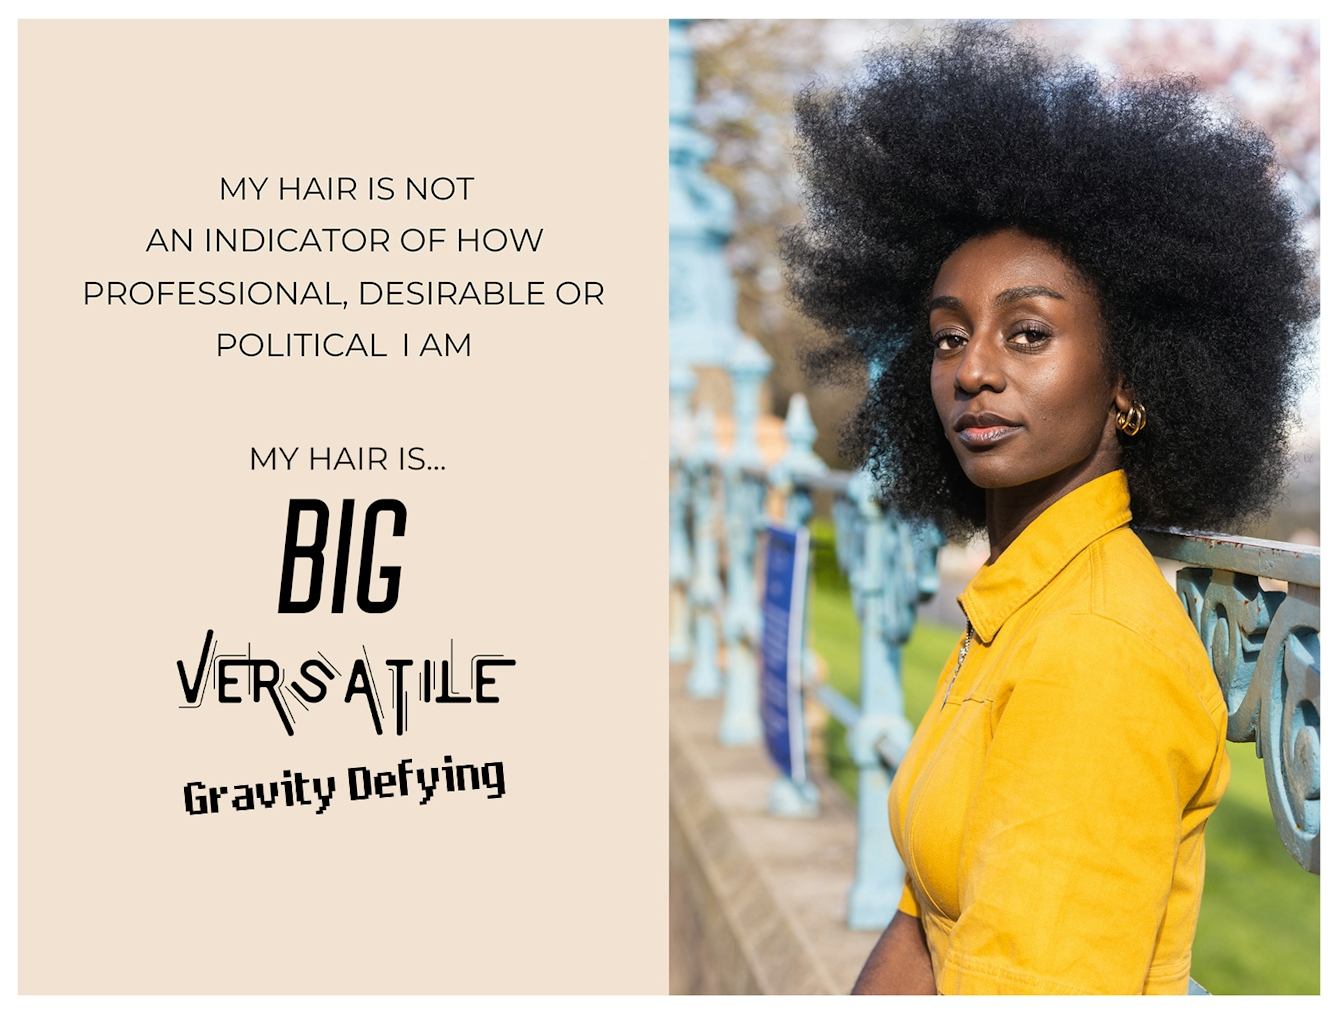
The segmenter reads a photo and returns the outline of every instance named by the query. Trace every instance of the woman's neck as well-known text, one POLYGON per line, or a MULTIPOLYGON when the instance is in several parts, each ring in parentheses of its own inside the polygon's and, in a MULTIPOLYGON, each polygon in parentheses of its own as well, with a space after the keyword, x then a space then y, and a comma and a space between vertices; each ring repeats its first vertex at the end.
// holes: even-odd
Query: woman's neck
POLYGON ((1027 527, 1049 507, 1077 488, 1120 467, 1119 456, 1098 455, 1058 473, 1020 486, 986 490, 986 524, 990 545, 989 564, 993 564, 1027 527))

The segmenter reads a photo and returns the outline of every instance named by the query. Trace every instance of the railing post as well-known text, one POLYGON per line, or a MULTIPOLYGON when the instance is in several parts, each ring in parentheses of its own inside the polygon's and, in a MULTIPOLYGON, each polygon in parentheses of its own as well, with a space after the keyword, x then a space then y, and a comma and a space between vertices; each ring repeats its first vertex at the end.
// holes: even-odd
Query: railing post
POLYGON ((934 528, 915 528, 879 507, 875 482, 866 468, 854 474, 849 485, 850 510, 838 513, 839 520, 856 531, 843 534, 855 608, 861 624, 861 715, 847 734, 847 745, 858 771, 856 876, 848 898, 848 924, 855 929, 880 929, 890 921, 900 897, 904 870, 888 829, 887 800, 891 778, 888 757, 899 763, 914 732, 906 717, 902 684, 902 647, 913 629, 916 603, 931 596, 937 587, 936 554, 942 539, 934 528))
POLYGON ((692 420, 688 405, 697 380, 693 371, 680 361, 670 366, 670 468, 669 541, 670 620, 669 655, 671 663, 682 663, 691 659, 688 589, 692 574, 692 560, 687 525, 688 503, 691 481, 691 475, 688 462, 692 441, 692 420))
POLYGON ((694 663, 687 680, 687 693, 698 698, 716 697, 721 693, 722 679, 718 661, 719 637, 717 612, 721 596, 717 541, 717 508, 714 485, 718 453, 715 437, 715 417, 709 406, 702 405, 696 414, 695 440, 692 455, 694 572, 689 593, 694 629, 694 663))
POLYGON ((795 393, 790 398, 784 428, 787 445, 786 453, 770 473, 770 483, 785 495, 785 520, 796 526, 806 526, 812 513, 812 497, 803 480, 826 473, 827 465, 812 451, 818 435, 810 414, 805 394, 795 393))
MULTIPOLYGON (((812 513, 812 497, 805 481, 828 470, 825 464, 812 450, 818 434, 809 412, 806 397, 801 393, 794 393, 789 402, 784 430, 788 445, 785 455, 769 472, 769 484, 784 497, 786 520, 797 527, 806 525, 812 513)), ((798 783, 783 775, 769 789, 769 813, 789 817, 813 817, 818 813, 818 795, 816 785, 811 782, 798 783)), ((816 659, 810 647, 807 628, 810 611, 806 604, 804 612, 805 633, 802 666, 805 683, 810 683, 816 672, 816 659)))
POLYGON ((693 48, 687 32, 688 21, 670 20, 669 114, 669 345, 670 359, 696 366, 721 366, 739 336, 737 286, 725 255, 725 246, 733 234, 736 203, 730 189, 704 172, 704 165, 715 153, 715 143, 694 127, 696 80, 693 48))
POLYGON ((728 557, 728 593, 723 625, 727 654, 727 671, 719 740, 728 746, 758 743, 762 734, 756 645, 761 631, 761 612, 754 577, 754 562, 758 523, 762 515, 762 485, 744 472, 762 467, 763 461, 757 437, 761 383, 771 368, 771 360, 755 340, 744 337, 737 343, 728 363, 733 389, 735 420, 734 448, 725 467, 728 557))
POLYGON ((856 876, 848 897, 848 924, 853 928, 877 929, 887 925, 898 903, 905 870, 889 833, 887 810, 890 775, 877 750, 877 742, 884 737, 905 749, 913 732, 905 715, 901 684, 900 646, 884 640, 882 625, 886 528, 874 495, 874 482, 863 469, 851 478, 850 495, 859 512, 863 534, 859 568, 852 576, 851 586, 861 627, 861 719, 847 733, 848 749, 858 771, 856 876))

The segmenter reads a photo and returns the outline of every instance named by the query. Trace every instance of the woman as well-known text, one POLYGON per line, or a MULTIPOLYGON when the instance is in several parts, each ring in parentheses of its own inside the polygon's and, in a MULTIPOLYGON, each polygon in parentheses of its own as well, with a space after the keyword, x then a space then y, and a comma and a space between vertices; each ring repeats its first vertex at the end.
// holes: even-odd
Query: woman
POLYGON ((838 338, 809 357, 822 376, 871 365, 869 393, 845 435, 848 455, 870 462, 890 506, 959 534, 985 529, 991 555, 961 597, 967 628, 894 781, 888 803, 893 835, 908 871, 903 900, 856 983, 856 992, 1185 992, 1203 878, 1203 828, 1228 783, 1224 703, 1195 631, 1128 522, 1216 530, 1266 510, 1281 484, 1296 365, 1317 311, 1306 254, 1267 139, 1210 111, 1184 79, 1111 89, 1087 66, 1060 62, 1001 32, 976 25, 872 56, 858 82, 832 94, 805 94, 799 101, 800 162, 808 184, 809 224, 787 239, 793 290, 803 310, 838 338))

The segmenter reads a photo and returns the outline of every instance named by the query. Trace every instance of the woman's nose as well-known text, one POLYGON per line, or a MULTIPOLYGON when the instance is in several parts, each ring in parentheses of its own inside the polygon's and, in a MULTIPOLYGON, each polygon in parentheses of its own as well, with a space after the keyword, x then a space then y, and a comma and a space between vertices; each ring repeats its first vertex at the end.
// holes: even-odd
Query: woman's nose
POLYGON ((1002 391, 1007 384, 1002 362, 1003 350, 997 347, 997 343, 979 334, 968 343, 959 362, 955 380, 957 388, 966 394, 973 394, 982 389, 989 389, 996 392, 1002 391))

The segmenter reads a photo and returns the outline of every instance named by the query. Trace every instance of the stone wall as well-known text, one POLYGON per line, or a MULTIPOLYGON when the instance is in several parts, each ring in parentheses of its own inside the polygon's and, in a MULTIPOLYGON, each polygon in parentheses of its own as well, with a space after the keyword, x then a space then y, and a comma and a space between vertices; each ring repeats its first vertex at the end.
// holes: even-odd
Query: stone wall
POLYGON ((674 993, 724 993, 803 994, 848 993, 878 933, 851 931, 845 927, 846 898, 853 876, 856 832, 854 809, 830 781, 819 779, 821 815, 812 820, 781 819, 766 813, 767 791, 777 772, 760 747, 723 747, 715 740, 722 702, 691 700, 682 692, 687 667, 671 669, 670 722, 670 992, 674 993))

